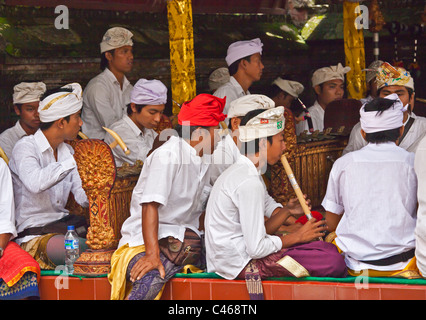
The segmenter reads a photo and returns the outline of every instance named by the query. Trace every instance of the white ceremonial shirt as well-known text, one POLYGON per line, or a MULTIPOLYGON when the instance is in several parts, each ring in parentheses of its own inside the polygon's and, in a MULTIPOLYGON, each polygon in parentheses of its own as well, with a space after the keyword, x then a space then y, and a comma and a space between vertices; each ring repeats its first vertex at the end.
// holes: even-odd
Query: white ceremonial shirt
MULTIPOLYGON (((312 107, 309 107, 308 109, 311 116, 314 131, 318 129, 321 133, 324 129, 324 119, 325 111, 316 100, 312 107)), ((307 130, 309 135, 310 134, 307 119, 296 124, 296 135, 300 135, 304 130, 307 130)), ((304 111, 301 115, 305 115, 304 111)))
POLYGON ((212 156, 212 162, 209 169, 210 179, 210 184, 213 185, 219 176, 229 167, 236 162, 241 155, 240 151, 235 143, 232 138, 232 134, 228 134, 220 140, 212 156))
MULTIPOLYGON (((57 162, 54 156, 53 150, 40 128, 34 135, 24 137, 18 142, 13 150, 9 164, 13 180, 16 211, 16 223, 18 233, 30 227, 39 227, 58 220, 69 214, 65 207, 71 191, 77 203, 84 207, 88 207, 88 199, 83 189, 82 184, 73 155, 74 151, 69 144, 61 143, 57 149, 57 162)), ((26 236, 17 240, 18 244, 28 241, 37 236, 26 236)))
POLYGON ((415 233, 416 239, 416 253, 417 265, 423 277, 426 277, 426 138, 423 138, 418 147, 415 157, 415 170, 417 175, 418 181, 418 189, 417 193, 418 197, 418 202, 417 221, 415 233))
POLYGON ((7 157, 10 159, 12 155, 12 152, 13 148, 17 142, 19 140, 28 134, 25 131, 22 127, 19 120, 18 120, 14 126, 10 128, 7 129, 0 134, 0 146, 4 151, 7 157))
POLYGON ((123 224, 121 231, 122 237, 119 243, 119 247, 128 243, 132 247, 144 244, 142 229, 142 203, 159 202, 158 212, 159 224, 158 239, 170 236, 183 241, 186 227, 198 233, 200 212, 198 208, 199 202, 204 187, 208 181, 208 164, 196 154, 196 150, 181 138, 171 136, 169 140, 151 154, 144 164, 138 182, 133 191, 131 202, 130 216, 123 224))
MULTIPOLYGON (((139 129, 135 123, 125 114, 123 118, 112 124, 109 128, 117 133, 122 139, 130 151, 130 155, 126 155, 122 149, 118 146, 113 149, 112 150, 117 167, 121 167, 124 162, 134 165, 137 160, 145 161, 150 150, 152 149, 154 141, 158 134, 154 130, 145 128, 143 132, 139 129)), ((112 143, 114 139, 109 133, 105 138, 105 142, 108 144, 112 143)))
MULTIPOLYGON (((411 117, 414 118, 414 122, 405 136, 398 146, 410 152, 415 152, 418 145, 422 139, 426 134, 426 118, 418 116, 412 113, 410 117, 407 118, 405 125, 411 117)), ((342 153, 344 155, 350 152, 358 150, 367 145, 367 141, 362 137, 361 132, 361 125, 359 121, 351 131, 349 138, 348 143, 342 153)))
MULTIPOLYGON (((218 88, 213 94, 213 95, 217 97, 222 98, 226 97, 226 103, 223 112, 224 114, 228 114, 229 109, 230 107, 230 103, 235 100, 246 95, 249 95, 250 93, 247 89, 246 93, 236 79, 232 76, 231 76, 228 82, 227 82, 218 88)), ((229 119, 227 117, 225 120, 228 125, 228 123, 229 119)))
POLYGON ((15 211, 12 180, 11 174, 7 165, 4 160, 0 158, 0 217, 0 234, 12 234, 12 238, 15 238, 17 235, 15 224, 15 211))
POLYGON ((267 193, 261 176, 254 164, 246 156, 242 156, 219 177, 213 187, 207 205, 205 221, 205 237, 207 268, 208 272, 214 272, 227 279, 235 279, 251 259, 260 259, 280 250, 282 246, 281 239, 277 236, 266 234, 264 217, 270 217, 275 209, 282 206, 274 201, 271 197, 264 197, 267 193))
POLYGON ((414 232, 416 224, 417 189, 417 179, 414 169, 414 154, 402 149, 391 142, 380 144, 369 144, 360 150, 352 152, 336 160, 330 173, 326 194, 322 204, 326 211, 343 215, 336 229, 336 242, 338 246, 345 254, 345 262, 350 269, 357 271, 372 269, 383 271, 400 270, 404 268, 408 262, 402 262, 387 266, 375 266, 358 261, 361 260, 376 260, 386 258, 409 250, 415 247, 415 241, 414 232))
POLYGON ((83 105, 81 117, 83 121, 82 130, 90 139, 99 139, 103 140, 107 134, 102 126, 109 128, 113 123, 121 119, 126 112, 127 106, 130 102, 130 98, 133 87, 125 76, 122 90, 120 84, 112 72, 107 67, 104 71, 89 81, 83 92, 83 105))

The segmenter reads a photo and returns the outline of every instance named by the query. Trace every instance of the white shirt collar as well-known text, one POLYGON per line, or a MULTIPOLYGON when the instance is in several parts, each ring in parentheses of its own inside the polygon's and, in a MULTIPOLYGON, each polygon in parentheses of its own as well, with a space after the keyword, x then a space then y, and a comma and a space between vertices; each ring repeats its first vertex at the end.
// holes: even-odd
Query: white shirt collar
POLYGON ((245 92, 239 82, 232 76, 231 76, 229 81, 234 87, 238 88, 238 90, 245 94, 245 95, 249 93, 247 92, 245 92))
POLYGON ((123 117, 123 121, 125 121, 130 127, 133 132, 134 132, 135 136, 143 135, 144 133, 139 128, 128 115, 125 114, 123 117))
MULTIPOLYGON (((106 77, 107 78, 111 80, 111 82, 116 84, 120 85, 120 84, 114 74, 108 69, 110 68, 105 68, 105 70, 103 72, 106 77)), ((130 83, 126 77, 127 76, 124 76, 123 87, 123 91, 130 83)))

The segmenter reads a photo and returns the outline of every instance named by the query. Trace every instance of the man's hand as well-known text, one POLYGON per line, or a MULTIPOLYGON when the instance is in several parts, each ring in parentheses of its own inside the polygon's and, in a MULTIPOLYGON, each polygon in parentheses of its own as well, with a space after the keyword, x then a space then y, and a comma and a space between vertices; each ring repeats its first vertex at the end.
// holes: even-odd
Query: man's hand
POLYGON ((165 270, 163 265, 158 255, 145 255, 139 259, 133 267, 130 273, 130 280, 133 282, 139 280, 146 274, 150 271, 157 269, 160 273, 160 277, 164 279, 165 275, 165 270))
MULTIPOLYGON (((286 206, 291 214, 297 216, 303 215, 304 213, 303 209, 298 199, 299 198, 293 198, 288 201, 286 206)), ((308 205, 309 210, 311 210, 311 200, 309 199, 307 199, 307 195, 304 195, 305 200, 307 207, 308 205)))

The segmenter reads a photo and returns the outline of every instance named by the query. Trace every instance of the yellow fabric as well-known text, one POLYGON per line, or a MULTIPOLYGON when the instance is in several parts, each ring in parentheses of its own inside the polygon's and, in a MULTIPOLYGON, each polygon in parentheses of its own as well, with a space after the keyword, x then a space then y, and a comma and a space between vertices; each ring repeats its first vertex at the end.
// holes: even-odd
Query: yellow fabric
POLYGON ((41 269, 54 270, 56 266, 48 257, 46 251, 47 242, 54 236, 59 233, 49 233, 32 239, 27 242, 20 244, 21 248, 30 254, 39 264, 41 269))
MULTIPOLYGON (((111 300, 123 300, 131 290, 131 284, 128 284, 126 280, 126 273, 128 265, 132 258, 136 255, 140 253, 145 252, 145 246, 143 245, 134 247, 130 247, 126 244, 115 251, 111 259, 111 273, 108 274, 108 279, 111 285, 111 300)), ((159 300, 161 296, 164 289, 164 285, 162 289, 156 297, 155 300, 159 300)))
MULTIPOLYGON (((352 270, 348 268, 348 274, 352 276, 359 276, 363 275, 364 276, 368 275, 368 277, 394 277, 405 278, 409 279, 422 278, 419 269, 417 268, 416 257, 413 257, 409 262, 406 267, 402 270, 381 271, 377 270, 370 269, 359 272, 352 270)), ((339 252, 342 253, 342 250, 338 247, 334 238, 331 243, 335 245, 339 252)))

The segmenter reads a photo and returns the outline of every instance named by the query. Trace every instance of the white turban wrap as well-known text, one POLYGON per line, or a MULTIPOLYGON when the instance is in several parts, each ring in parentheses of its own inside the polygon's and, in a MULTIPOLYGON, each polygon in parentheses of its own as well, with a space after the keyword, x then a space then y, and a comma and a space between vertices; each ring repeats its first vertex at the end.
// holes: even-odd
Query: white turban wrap
POLYGON ((403 68, 398 67, 394 67, 385 61, 380 67, 378 67, 376 76, 377 88, 380 89, 386 86, 404 86, 413 90, 414 92, 414 81, 410 73, 403 68))
POLYGON ((71 88, 73 92, 60 92, 54 93, 48 96, 41 101, 38 109, 40 121, 44 123, 52 122, 64 117, 71 115, 79 111, 82 107, 83 102, 82 95, 82 89, 79 83, 72 83, 64 86, 61 88, 71 88))
POLYGON ((296 98, 303 92, 304 88, 304 86, 298 82, 295 81, 285 80, 279 77, 272 82, 272 84, 277 85, 280 89, 289 94, 293 97, 296 98))
POLYGON ((132 90, 131 94, 131 98, 130 102, 140 105, 159 105, 166 104, 167 100, 167 88, 160 80, 155 80, 139 79, 132 90))
POLYGON ((120 27, 114 27, 106 31, 104 35, 101 43, 100 44, 100 48, 101 54, 105 52, 125 46, 133 46, 133 42, 131 38, 132 38, 133 34, 128 30, 124 28, 120 27))
POLYGON ((338 79, 345 81, 344 80, 344 75, 352 69, 349 67, 344 67, 339 63, 335 66, 325 67, 318 69, 313 73, 312 80, 312 86, 314 87, 323 83, 327 81, 338 79))
POLYGON ((265 138, 276 134, 284 130, 285 119, 284 116, 284 107, 280 106, 275 108, 270 109, 263 112, 251 119, 243 126, 239 126, 239 140, 242 142, 247 142, 252 141, 256 139, 265 138))
POLYGON ((260 109, 269 109, 275 107, 275 102, 267 96, 258 94, 249 94, 251 95, 246 95, 235 100, 230 103, 230 107, 228 113, 228 120, 234 117, 238 117, 245 116, 249 112, 253 110, 260 109))
POLYGON ((373 111, 366 112, 364 109, 366 104, 363 105, 360 110, 360 122, 362 130, 367 133, 371 133, 395 129, 400 128, 403 124, 403 112, 407 110, 408 105, 404 107, 402 103, 397 94, 394 93, 385 97, 385 98, 390 100, 394 100, 395 102, 390 108, 380 113, 373 111))
POLYGON ((46 85, 42 82, 22 82, 14 86, 13 100, 13 104, 23 104, 38 101, 40 101, 40 97, 43 95, 46 90, 46 85))
POLYGON ((227 65, 230 66, 234 62, 242 58, 258 53, 262 54, 262 48, 263 44, 259 38, 243 41, 238 41, 233 43, 228 47, 226 59, 227 65))
POLYGON ((229 71, 227 67, 222 67, 215 70, 210 74, 209 79, 209 88, 212 92, 213 91, 219 88, 220 86, 229 81, 230 77, 229 71))

